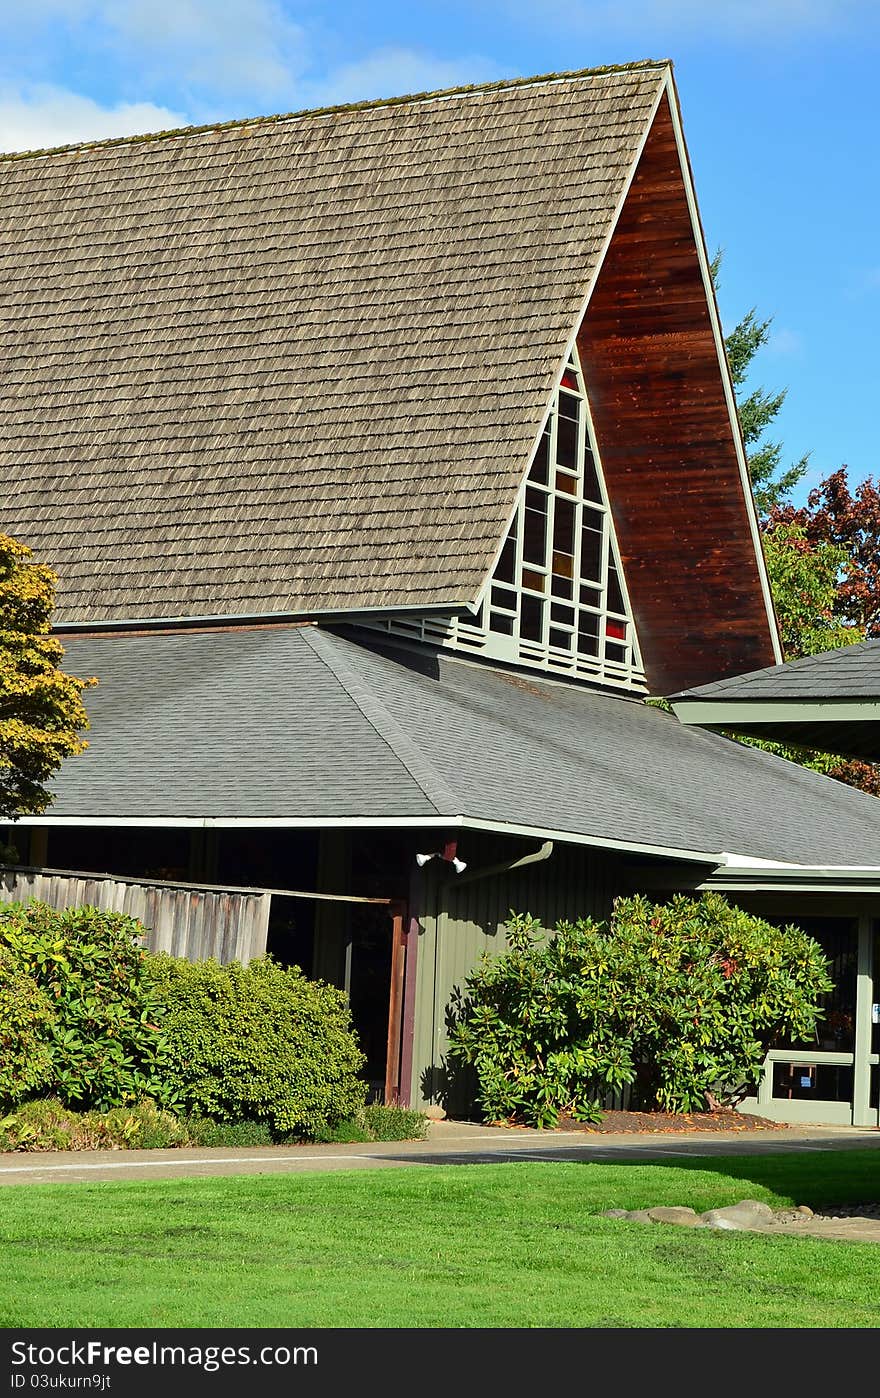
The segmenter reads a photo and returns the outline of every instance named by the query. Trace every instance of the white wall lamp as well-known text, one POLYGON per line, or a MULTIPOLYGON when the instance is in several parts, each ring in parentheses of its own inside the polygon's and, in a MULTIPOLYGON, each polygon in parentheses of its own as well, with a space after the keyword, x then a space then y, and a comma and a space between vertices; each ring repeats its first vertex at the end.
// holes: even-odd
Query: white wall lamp
POLYGON ((450 841, 445 845, 443 850, 426 853, 416 853, 416 862, 419 868, 424 868, 427 863, 434 859, 439 859, 446 863, 451 864, 457 874, 462 874, 467 867, 466 862, 461 860, 457 857, 457 846, 455 841, 450 841))

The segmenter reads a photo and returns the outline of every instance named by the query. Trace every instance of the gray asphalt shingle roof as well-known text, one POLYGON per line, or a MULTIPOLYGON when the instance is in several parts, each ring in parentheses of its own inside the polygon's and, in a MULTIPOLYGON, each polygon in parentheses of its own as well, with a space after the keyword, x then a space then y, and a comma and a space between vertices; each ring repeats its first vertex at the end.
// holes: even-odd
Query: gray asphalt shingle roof
POLYGON ((684 728, 672 715, 638 702, 426 653, 376 650, 371 643, 313 626, 228 632, 76 637, 67 641, 66 669, 99 675, 102 683, 86 696, 93 721, 90 750, 63 766, 51 815, 136 819, 414 819, 441 815, 571 834, 572 838, 720 853, 805 865, 880 865, 880 809, 876 799, 776 757, 699 729, 684 728))
POLYGON ((673 705, 682 722, 726 730, 814 752, 828 753, 880 764, 880 639, 874 639, 697 687, 674 697, 673 705))
POLYGON ((309 613, 379 607, 459 605, 474 600, 492 561, 630 169, 669 68, 650 64, 97 145, 0 161, 0 486, 4 529, 29 543, 60 575, 58 622, 309 613))
POLYGON ((711 700, 810 701, 864 699, 880 700, 880 639, 868 640, 707 684, 684 692, 675 698, 697 698, 711 700))

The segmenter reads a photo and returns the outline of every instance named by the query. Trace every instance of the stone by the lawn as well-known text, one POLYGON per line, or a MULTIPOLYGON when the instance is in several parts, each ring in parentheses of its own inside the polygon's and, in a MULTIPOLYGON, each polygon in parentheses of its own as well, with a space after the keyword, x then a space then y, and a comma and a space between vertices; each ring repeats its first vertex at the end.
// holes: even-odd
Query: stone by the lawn
POLYGON ((773 1212, 768 1205, 756 1200, 743 1200, 738 1203, 727 1207, 708 1211, 701 1216, 699 1221, 702 1226, 718 1229, 731 1230, 745 1230, 752 1231, 765 1229, 772 1224, 774 1217, 773 1212))
POLYGON ((804 1205, 774 1213, 766 1204, 755 1200, 743 1200, 736 1204, 697 1215, 692 1208, 684 1206, 661 1206, 638 1210, 612 1209, 605 1211, 602 1216, 646 1223, 665 1223, 694 1228, 793 1234, 839 1240, 880 1243, 880 1205, 875 1204, 840 1207, 818 1215, 804 1205))
POLYGON ((684 1206, 661 1206, 652 1208, 647 1211, 652 1222, 677 1224, 684 1226, 696 1226, 700 1218, 694 1209, 684 1206))

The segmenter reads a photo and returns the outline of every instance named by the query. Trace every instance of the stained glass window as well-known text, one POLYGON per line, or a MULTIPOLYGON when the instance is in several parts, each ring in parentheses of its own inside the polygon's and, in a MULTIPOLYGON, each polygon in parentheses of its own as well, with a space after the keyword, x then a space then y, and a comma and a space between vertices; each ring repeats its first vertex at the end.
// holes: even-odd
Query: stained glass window
POLYGON ((518 501, 509 532, 475 615, 455 619, 393 620, 384 624, 390 631, 503 662, 594 678, 603 683, 644 691, 645 683, 608 501, 604 487, 579 360, 575 350, 565 366, 518 501))

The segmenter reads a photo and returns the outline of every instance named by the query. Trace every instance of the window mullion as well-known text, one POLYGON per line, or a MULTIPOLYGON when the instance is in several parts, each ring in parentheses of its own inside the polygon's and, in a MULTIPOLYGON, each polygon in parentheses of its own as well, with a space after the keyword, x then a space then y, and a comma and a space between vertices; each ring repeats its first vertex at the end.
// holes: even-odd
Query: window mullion
POLYGON ((644 687, 629 598, 613 531, 613 523, 579 358, 575 348, 551 403, 529 470, 518 497, 512 529, 483 597, 482 609, 473 620, 452 618, 444 623, 422 618, 410 621, 392 619, 375 625, 435 644, 560 675, 587 676, 621 688, 644 687), (624 641, 613 638, 612 649, 624 658, 608 661, 609 570, 614 565, 626 624, 624 641), (577 398, 577 433, 572 440, 572 412, 565 412, 562 437, 563 466, 559 466, 561 408, 571 409, 569 393, 577 398), (540 501, 544 535, 543 554, 536 550, 537 522, 527 505, 530 500, 540 501), (544 591, 524 592, 526 570, 542 575, 544 591), (537 457, 544 444, 547 452, 546 484, 541 483, 537 457), (559 527, 558 597, 553 587, 558 523, 559 527), (492 628, 493 592, 498 587, 498 630, 492 628), (542 563, 525 561, 527 520, 531 527, 529 552, 542 563), (587 453, 599 488, 587 481, 587 453), (503 557, 508 581, 495 578, 503 557), (558 646, 550 647, 554 624, 559 627, 558 646), (539 639, 523 636, 524 613, 528 627, 539 639), (584 577, 585 566, 591 574, 596 563, 599 577, 584 577), (511 633, 505 633, 504 613, 510 618, 511 633), (557 606, 558 621, 552 622, 553 605, 557 606), (539 606, 541 626, 535 626, 539 606))

